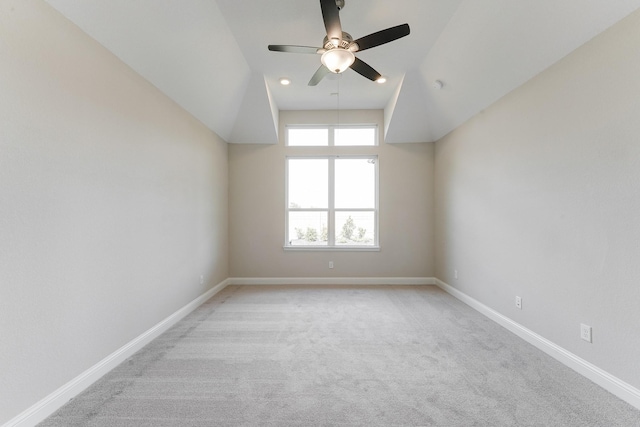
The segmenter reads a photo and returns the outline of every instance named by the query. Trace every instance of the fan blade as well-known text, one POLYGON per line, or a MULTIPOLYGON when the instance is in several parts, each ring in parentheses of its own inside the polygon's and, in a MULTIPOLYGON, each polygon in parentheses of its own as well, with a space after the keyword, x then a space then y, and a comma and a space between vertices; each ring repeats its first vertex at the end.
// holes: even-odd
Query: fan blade
POLYGON ((321 48, 312 47, 308 46, 284 45, 268 45, 268 50, 273 51, 291 53, 313 54, 317 54, 321 48))
POLYGON ((356 57, 354 63, 349 67, 353 70, 365 77, 373 81, 378 80, 381 76, 376 70, 363 61, 356 57))
POLYGON ((316 86, 330 71, 326 66, 322 65, 321 65, 315 73, 311 79, 308 84, 308 86, 316 86))
POLYGON ((358 45, 357 51, 361 51, 387 43, 406 36, 410 34, 410 29, 408 23, 400 25, 382 30, 363 37, 352 42, 358 45))
POLYGON ((336 39, 338 40, 338 45, 342 40, 342 31, 339 14, 339 10, 336 4, 336 0, 320 0, 320 3, 325 27, 327 32, 327 37, 329 40, 336 39))

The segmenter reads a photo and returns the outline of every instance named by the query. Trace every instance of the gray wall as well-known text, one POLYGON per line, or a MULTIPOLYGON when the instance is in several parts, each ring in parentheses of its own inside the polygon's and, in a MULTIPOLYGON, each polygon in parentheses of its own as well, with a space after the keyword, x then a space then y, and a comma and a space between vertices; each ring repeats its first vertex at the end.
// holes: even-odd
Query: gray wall
POLYGON ((42 1, 0 1, 0 424, 6 422, 228 277, 227 146, 223 141, 42 1))
MULTIPOLYGON (((353 154, 379 154, 380 219, 379 223, 381 251, 377 252, 284 252, 285 172, 285 155, 330 154, 330 148, 284 147, 285 124, 310 124, 336 123, 336 111, 280 111, 280 143, 276 145, 231 145, 229 149, 230 189, 230 270, 232 277, 434 277, 433 195, 433 144, 413 144, 389 145, 381 141, 378 147, 353 147, 344 151, 353 154), (328 269, 328 261, 334 261, 334 269, 328 269)), ((382 110, 348 110, 340 112, 340 123, 378 123, 380 135, 384 135, 382 110)))
POLYGON ((640 12, 635 12, 436 143, 436 274, 440 279, 566 349, 636 387, 640 386, 640 196, 640 12), (593 344, 581 341, 579 335, 580 322, 593 326, 593 344), (513 301, 516 295, 523 297, 523 310, 517 310, 513 301))

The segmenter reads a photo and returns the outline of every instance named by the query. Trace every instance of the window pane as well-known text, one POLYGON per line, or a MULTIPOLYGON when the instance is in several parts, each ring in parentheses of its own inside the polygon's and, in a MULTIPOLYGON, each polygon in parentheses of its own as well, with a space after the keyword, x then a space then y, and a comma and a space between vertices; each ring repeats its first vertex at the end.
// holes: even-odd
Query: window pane
POLYGON ((369 159, 335 159, 335 208, 360 208, 375 209, 375 159, 371 158, 369 159))
POLYGON ((335 224, 336 228, 335 235, 335 239, 336 245, 374 245, 375 241, 375 217, 374 212, 343 212, 335 212, 335 224))
POLYGON ((289 245, 311 245, 315 246, 328 244, 327 229, 327 212, 311 212, 298 211, 294 212, 289 212, 288 225, 289 228, 288 233, 289 245))
POLYGON ((289 208, 328 208, 328 159, 288 159, 288 196, 289 208))
POLYGON ((328 146, 328 128, 287 128, 288 144, 290 146, 328 146))
POLYGON ((376 128, 372 127, 368 127, 366 128, 340 128, 335 130, 335 146, 374 146, 376 139, 376 128))

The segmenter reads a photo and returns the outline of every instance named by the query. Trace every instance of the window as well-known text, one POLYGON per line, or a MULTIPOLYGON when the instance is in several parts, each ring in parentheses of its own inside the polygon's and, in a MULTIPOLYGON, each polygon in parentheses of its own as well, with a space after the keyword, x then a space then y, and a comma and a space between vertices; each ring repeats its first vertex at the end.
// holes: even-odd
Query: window
POLYGON ((325 125, 289 125, 286 130, 286 138, 288 146, 373 146, 377 145, 377 125, 343 125, 339 126, 325 125))
POLYGON ((329 146, 329 129, 320 127, 287 127, 287 137, 288 145, 293 146, 329 146))
POLYGON ((302 249, 341 248, 349 248, 374 249, 378 247, 378 193, 377 189, 378 177, 378 156, 318 156, 316 157, 288 157, 286 161, 287 173, 286 240, 285 247, 302 249))

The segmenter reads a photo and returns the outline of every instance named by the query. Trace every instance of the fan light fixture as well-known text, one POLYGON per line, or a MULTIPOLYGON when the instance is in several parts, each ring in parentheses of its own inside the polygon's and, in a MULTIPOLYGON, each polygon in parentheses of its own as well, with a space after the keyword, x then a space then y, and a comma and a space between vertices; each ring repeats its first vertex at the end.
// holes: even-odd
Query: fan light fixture
POLYGON ((331 72, 338 74, 343 72, 353 64, 355 60, 355 55, 349 50, 341 48, 335 48, 326 51, 322 55, 321 60, 322 64, 326 66, 331 72))

